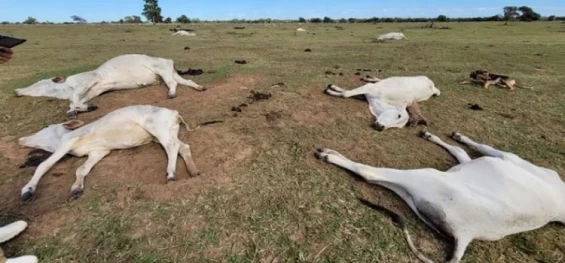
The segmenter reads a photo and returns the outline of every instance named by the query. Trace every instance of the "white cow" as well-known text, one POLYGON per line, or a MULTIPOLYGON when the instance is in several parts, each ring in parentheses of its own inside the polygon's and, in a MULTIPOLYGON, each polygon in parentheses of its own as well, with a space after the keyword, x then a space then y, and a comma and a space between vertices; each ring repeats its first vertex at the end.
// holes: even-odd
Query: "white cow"
POLYGON ((392 33, 383 34, 379 36, 378 36, 377 40, 381 41, 390 40, 397 40, 406 39, 405 35, 403 33, 397 32, 390 32, 392 33))
MULTIPOLYGON (((436 231, 453 237, 456 244, 450 263, 460 262, 467 247, 472 240, 496 241, 506 236, 539 228, 551 222, 565 223, 565 185, 559 176, 555 171, 534 165, 514 154, 497 150, 487 145, 477 143, 458 133, 452 133, 452 138, 488 156, 472 160, 463 149, 447 144, 433 134, 423 132, 422 137, 445 148, 458 160, 459 164, 444 172, 429 168, 413 170, 400 170, 374 167, 354 162, 335 151, 327 149, 317 150, 317 156, 321 159, 356 173, 370 183, 377 184, 390 189, 400 196, 423 222, 436 231)), ((422 262, 433 262, 416 250, 405 227, 404 232, 410 248, 422 262)))
POLYGON ((196 33, 192 32, 190 32, 182 30, 179 30, 177 31, 171 35, 175 36, 196 36, 196 33))
POLYGON ((62 77, 58 77, 42 80, 34 84, 29 87, 15 90, 17 96, 51 97, 61 99, 68 99, 72 102, 66 116, 75 118, 78 112, 92 111, 97 108, 93 105, 88 106, 87 102, 105 92, 113 90, 140 88, 154 84, 162 79, 169 89, 168 97, 172 98, 176 97, 176 89, 178 84, 190 87, 200 91, 207 90, 203 87, 190 80, 184 79, 177 74, 173 60, 136 54, 130 54, 128 55, 122 55, 109 60, 94 70, 70 76, 66 80, 62 77))
POLYGON ((296 31, 299 32, 306 32, 307 30, 303 28, 297 28, 296 31))
POLYGON ((192 131, 177 111, 148 105, 139 105, 118 109, 89 124, 82 126, 84 123, 78 120, 74 120, 59 124, 51 125, 30 136, 21 138, 18 142, 24 146, 40 149, 54 153, 38 166, 30 182, 22 188, 21 195, 22 201, 28 201, 33 195, 40 179, 55 163, 67 154, 71 154, 78 157, 88 155, 88 160, 76 170, 76 180, 71 189, 71 197, 77 197, 82 193, 84 186, 84 179, 93 167, 97 163, 115 149, 128 149, 149 143, 155 139, 162 145, 168 155, 167 178, 168 182, 174 180, 178 153, 182 157, 191 176, 197 176, 199 173, 193 161, 189 146, 178 139, 179 124, 183 123, 188 130, 192 131))
POLYGON ((406 109, 410 104, 427 100, 432 96, 439 96, 440 92, 429 78, 424 76, 417 76, 413 77, 391 77, 383 80, 373 79, 374 83, 369 83, 352 90, 346 90, 332 84, 329 85, 325 91, 329 95, 346 98, 352 97, 364 94, 369 104, 370 111, 376 120, 373 126, 376 130, 381 131, 390 128, 400 128, 405 126, 409 119, 409 115, 406 109))
MULTIPOLYGON (((0 227, 0 244, 10 240, 24 231, 27 227, 27 223, 23 221, 18 221, 5 226, 0 227)), ((5 263, 37 263, 38 261, 37 257, 33 256, 24 256, 16 258, 6 258, 3 253, 2 249, 0 249, 0 262, 5 263)))

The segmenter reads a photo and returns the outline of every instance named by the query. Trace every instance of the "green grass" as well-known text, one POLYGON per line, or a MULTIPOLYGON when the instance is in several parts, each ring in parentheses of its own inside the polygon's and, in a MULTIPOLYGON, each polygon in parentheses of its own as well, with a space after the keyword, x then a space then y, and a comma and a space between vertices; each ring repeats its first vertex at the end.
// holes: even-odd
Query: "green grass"
MULTIPOLYGON (((103 108, 80 118, 90 121, 109 111, 137 100, 150 104, 147 94, 161 94, 154 102, 178 110, 192 122, 222 118, 224 124, 206 127, 189 136, 181 132, 183 140, 189 142, 193 151, 209 155, 194 155, 197 165, 217 163, 196 179, 181 179, 178 187, 160 188, 164 180, 164 155, 157 144, 114 153, 98 165, 87 179, 85 193, 80 199, 68 203, 63 197, 74 180, 74 170, 84 161, 76 158, 64 162, 53 168, 67 175, 57 178, 47 175, 37 190, 40 194, 34 204, 23 206, 16 204, 19 190, 31 176, 33 169, 17 169, 17 160, 23 160, 25 152, 3 152, 0 161, 0 197, 9 200, 0 202, 1 217, 29 219, 30 229, 26 234, 3 247, 8 255, 35 253, 44 262, 414 262, 400 231, 388 218, 359 204, 356 197, 364 196, 406 216, 418 247, 439 263, 451 253, 449 242, 439 239, 392 193, 380 187, 367 186, 343 171, 315 160, 312 153, 316 146, 332 148, 357 161, 376 166, 404 169, 428 167, 446 169, 456 163, 444 150, 416 137, 418 128, 388 130, 379 134, 368 126, 373 122, 366 104, 355 100, 341 100, 322 95, 323 88, 330 82, 351 88, 361 85, 354 73, 357 68, 383 69, 378 77, 402 75, 426 75, 434 81, 443 94, 420 105, 430 125, 427 130, 444 138, 452 131, 457 130, 477 140, 517 154, 535 163, 565 174, 565 94, 562 87, 565 64, 565 25, 560 23, 520 23, 504 26, 500 23, 450 23, 451 30, 420 29, 421 24, 345 24, 340 31, 332 25, 305 25, 309 33, 295 34, 296 25, 246 25, 247 29, 235 32, 232 25, 190 25, 197 30, 197 37, 172 37, 166 26, 111 25, 103 26, 0 26, 0 32, 28 39, 28 43, 15 49, 16 57, 10 63, 1 65, 0 84, 0 145, 13 145, 14 138, 33 133, 45 125, 63 121, 68 102, 41 98, 12 98, 12 91, 46 77, 71 74, 94 68, 109 58, 125 53, 142 53, 174 59, 177 68, 201 68, 215 73, 194 77, 195 82, 212 88, 207 93, 198 93, 180 88, 178 99, 167 101, 163 86, 106 94, 93 101, 103 108), (519 83, 535 86, 535 90, 482 89, 478 87, 457 85, 473 70, 482 68, 516 77, 519 83), (233 117, 230 108, 244 101, 250 89, 272 92, 273 99, 252 104, 239 117, 233 117), (374 43, 369 39, 379 34, 402 29, 409 39, 405 41, 374 43), (156 161, 155 174, 128 174, 129 168, 156 161), (268 123, 263 115, 272 111, 281 112, 279 123, 268 123), (238 159, 230 148, 250 149, 250 154, 238 159), (478 103, 486 109, 481 112, 467 110, 467 103, 478 103), (215 146, 219 154, 207 152, 216 140, 226 147, 215 146), (165 198, 153 198, 154 192, 173 192, 165 198), (325 76, 327 70, 343 72, 345 76, 325 76), (156 154, 146 159, 135 159, 148 150, 156 154), (234 65, 236 59, 249 60, 247 65, 234 65), (286 85, 280 88, 268 88, 281 80, 286 85), (255 79, 251 84, 235 83, 242 79, 255 79), (123 98, 125 104, 104 102, 123 98)), ((565 257, 565 229, 551 224, 539 230, 510 237, 496 242, 473 242, 462 262, 562 262, 565 257)))

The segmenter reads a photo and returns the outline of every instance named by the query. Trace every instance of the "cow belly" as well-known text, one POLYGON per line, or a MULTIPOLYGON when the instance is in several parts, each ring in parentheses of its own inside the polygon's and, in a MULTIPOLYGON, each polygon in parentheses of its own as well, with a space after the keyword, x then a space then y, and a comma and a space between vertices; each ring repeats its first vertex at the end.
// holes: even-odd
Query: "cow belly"
POLYGON ((72 150, 73 155, 80 156, 87 155, 90 151, 103 150, 126 149, 143 145, 152 141, 153 136, 150 134, 140 126, 134 123, 130 124, 123 124, 111 129, 104 129, 81 137, 76 143, 77 147, 72 150))

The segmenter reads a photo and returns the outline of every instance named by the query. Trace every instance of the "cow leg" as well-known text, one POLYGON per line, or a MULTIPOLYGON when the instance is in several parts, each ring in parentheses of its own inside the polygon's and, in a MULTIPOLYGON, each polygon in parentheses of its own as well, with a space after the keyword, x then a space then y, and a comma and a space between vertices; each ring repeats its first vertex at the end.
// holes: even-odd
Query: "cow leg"
POLYGON ((466 250, 466 249, 472 240, 470 238, 462 237, 456 237, 456 245, 451 260, 447 263, 459 263, 462 258, 466 250))
POLYGON ((420 170, 400 170, 384 168, 378 168, 363 164, 354 162, 348 159, 336 151, 328 149, 317 149, 316 156, 319 159, 356 173, 368 182, 374 184, 379 184, 391 189, 399 194, 404 200, 410 204, 414 202, 405 199, 406 195, 401 191, 395 191, 401 189, 402 184, 410 182, 409 176, 414 172, 418 172, 420 170), (392 185, 396 185, 395 188, 391 187, 392 185))
POLYGON ((360 95, 364 95, 370 92, 370 90, 373 86, 372 84, 368 84, 352 90, 346 90, 332 84, 331 84, 326 88, 325 92, 329 95, 346 98, 348 98, 360 95))
POLYGON ((177 82, 181 85, 185 86, 190 87, 198 91, 203 91, 207 90, 207 88, 196 83, 194 81, 182 78, 175 70, 173 70, 171 76, 172 74, 172 79, 177 82))
POLYGON ((179 152, 184 161, 188 171, 191 176, 194 177, 198 176, 200 174, 193 160, 190 149, 189 145, 179 141, 179 152))
POLYGON ((471 159, 467 153, 461 148, 456 146, 450 145, 441 140, 440 138, 428 132, 421 132, 420 135, 423 138, 427 140, 443 147, 444 148, 452 155, 457 159, 459 163, 463 163, 471 161, 471 159))
POLYGON ((374 77, 367 76, 362 78, 361 77, 361 81, 367 82, 370 83, 376 83, 380 81, 381 81, 381 79, 374 77))
POLYGON ((51 167, 71 150, 76 140, 77 139, 71 139, 62 145, 47 159, 39 165, 35 171, 33 176, 29 183, 21 189, 21 200, 25 202, 29 201, 33 196, 36 189, 38 183, 43 176, 51 167))
POLYGON ((83 193, 84 185, 84 179, 89 173, 94 166, 102 159, 110 153, 110 151, 93 151, 88 154, 88 158, 86 162, 76 170, 76 179, 75 183, 71 186, 71 198, 75 199, 79 197, 83 193))
POLYGON ((453 139, 468 146, 484 155, 499 158, 503 158, 503 156, 511 154, 513 155, 513 153, 506 152, 498 150, 490 146, 489 145, 476 143, 466 136, 461 135, 460 133, 454 132, 451 136, 453 139))

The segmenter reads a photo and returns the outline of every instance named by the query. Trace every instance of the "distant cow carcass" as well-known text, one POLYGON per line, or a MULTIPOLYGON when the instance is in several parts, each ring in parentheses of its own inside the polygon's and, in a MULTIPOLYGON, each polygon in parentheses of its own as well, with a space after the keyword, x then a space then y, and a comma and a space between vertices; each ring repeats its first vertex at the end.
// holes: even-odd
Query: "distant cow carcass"
POLYGON ((196 36, 196 33, 192 32, 190 32, 182 30, 179 30, 177 31, 171 35, 175 36, 196 36))
POLYGON ((405 35, 403 33, 397 32, 392 32, 390 33, 389 33, 378 36, 377 40, 381 41, 390 40, 397 40, 406 39, 405 35))
POLYGON ((123 55, 110 59, 95 70, 81 73, 70 76, 66 79, 62 77, 58 77, 42 80, 26 88, 16 89, 14 93, 18 96, 51 97, 61 99, 68 99, 71 101, 70 108, 66 115, 70 118, 76 118, 78 112, 85 112, 95 110, 95 106, 86 104, 88 101, 108 91, 126 89, 133 89, 148 86, 157 83, 162 80, 169 89, 168 98, 172 98, 176 97, 176 89, 178 84, 193 88, 200 91, 207 90, 202 86, 198 85, 194 81, 185 79, 179 76, 175 70, 173 60, 136 54, 123 55))
POLYGON ((167 181, 174 181, 177 159, 179 153, 184 160, 188 171, 193 177, 199 174, 193 161, 189 146, 178 139, 180 124, 182 124, 190 131, 189 127, 177 111, 148 105, 139 105, 118 109, 91 123, 83 126, 83 121, 74 120, 59 124, 51 125, 30 136, 21 138, 18 142, 24 146, 43 150, 54 153, 38 166, 30 182, 22 188, 21 195, 22 201, 29 201, 32 197, 41 178, 54 164, 67 154, 79 157, 88 156, 88 160, 76 170, 76 180, 71 189, 71 197, 77 197, 82 193, 84 186, 84 179, 96 164, 113 150, 133 148, 149 143, 156 139, 164 148, 168 156, 167 175, 167 181))

